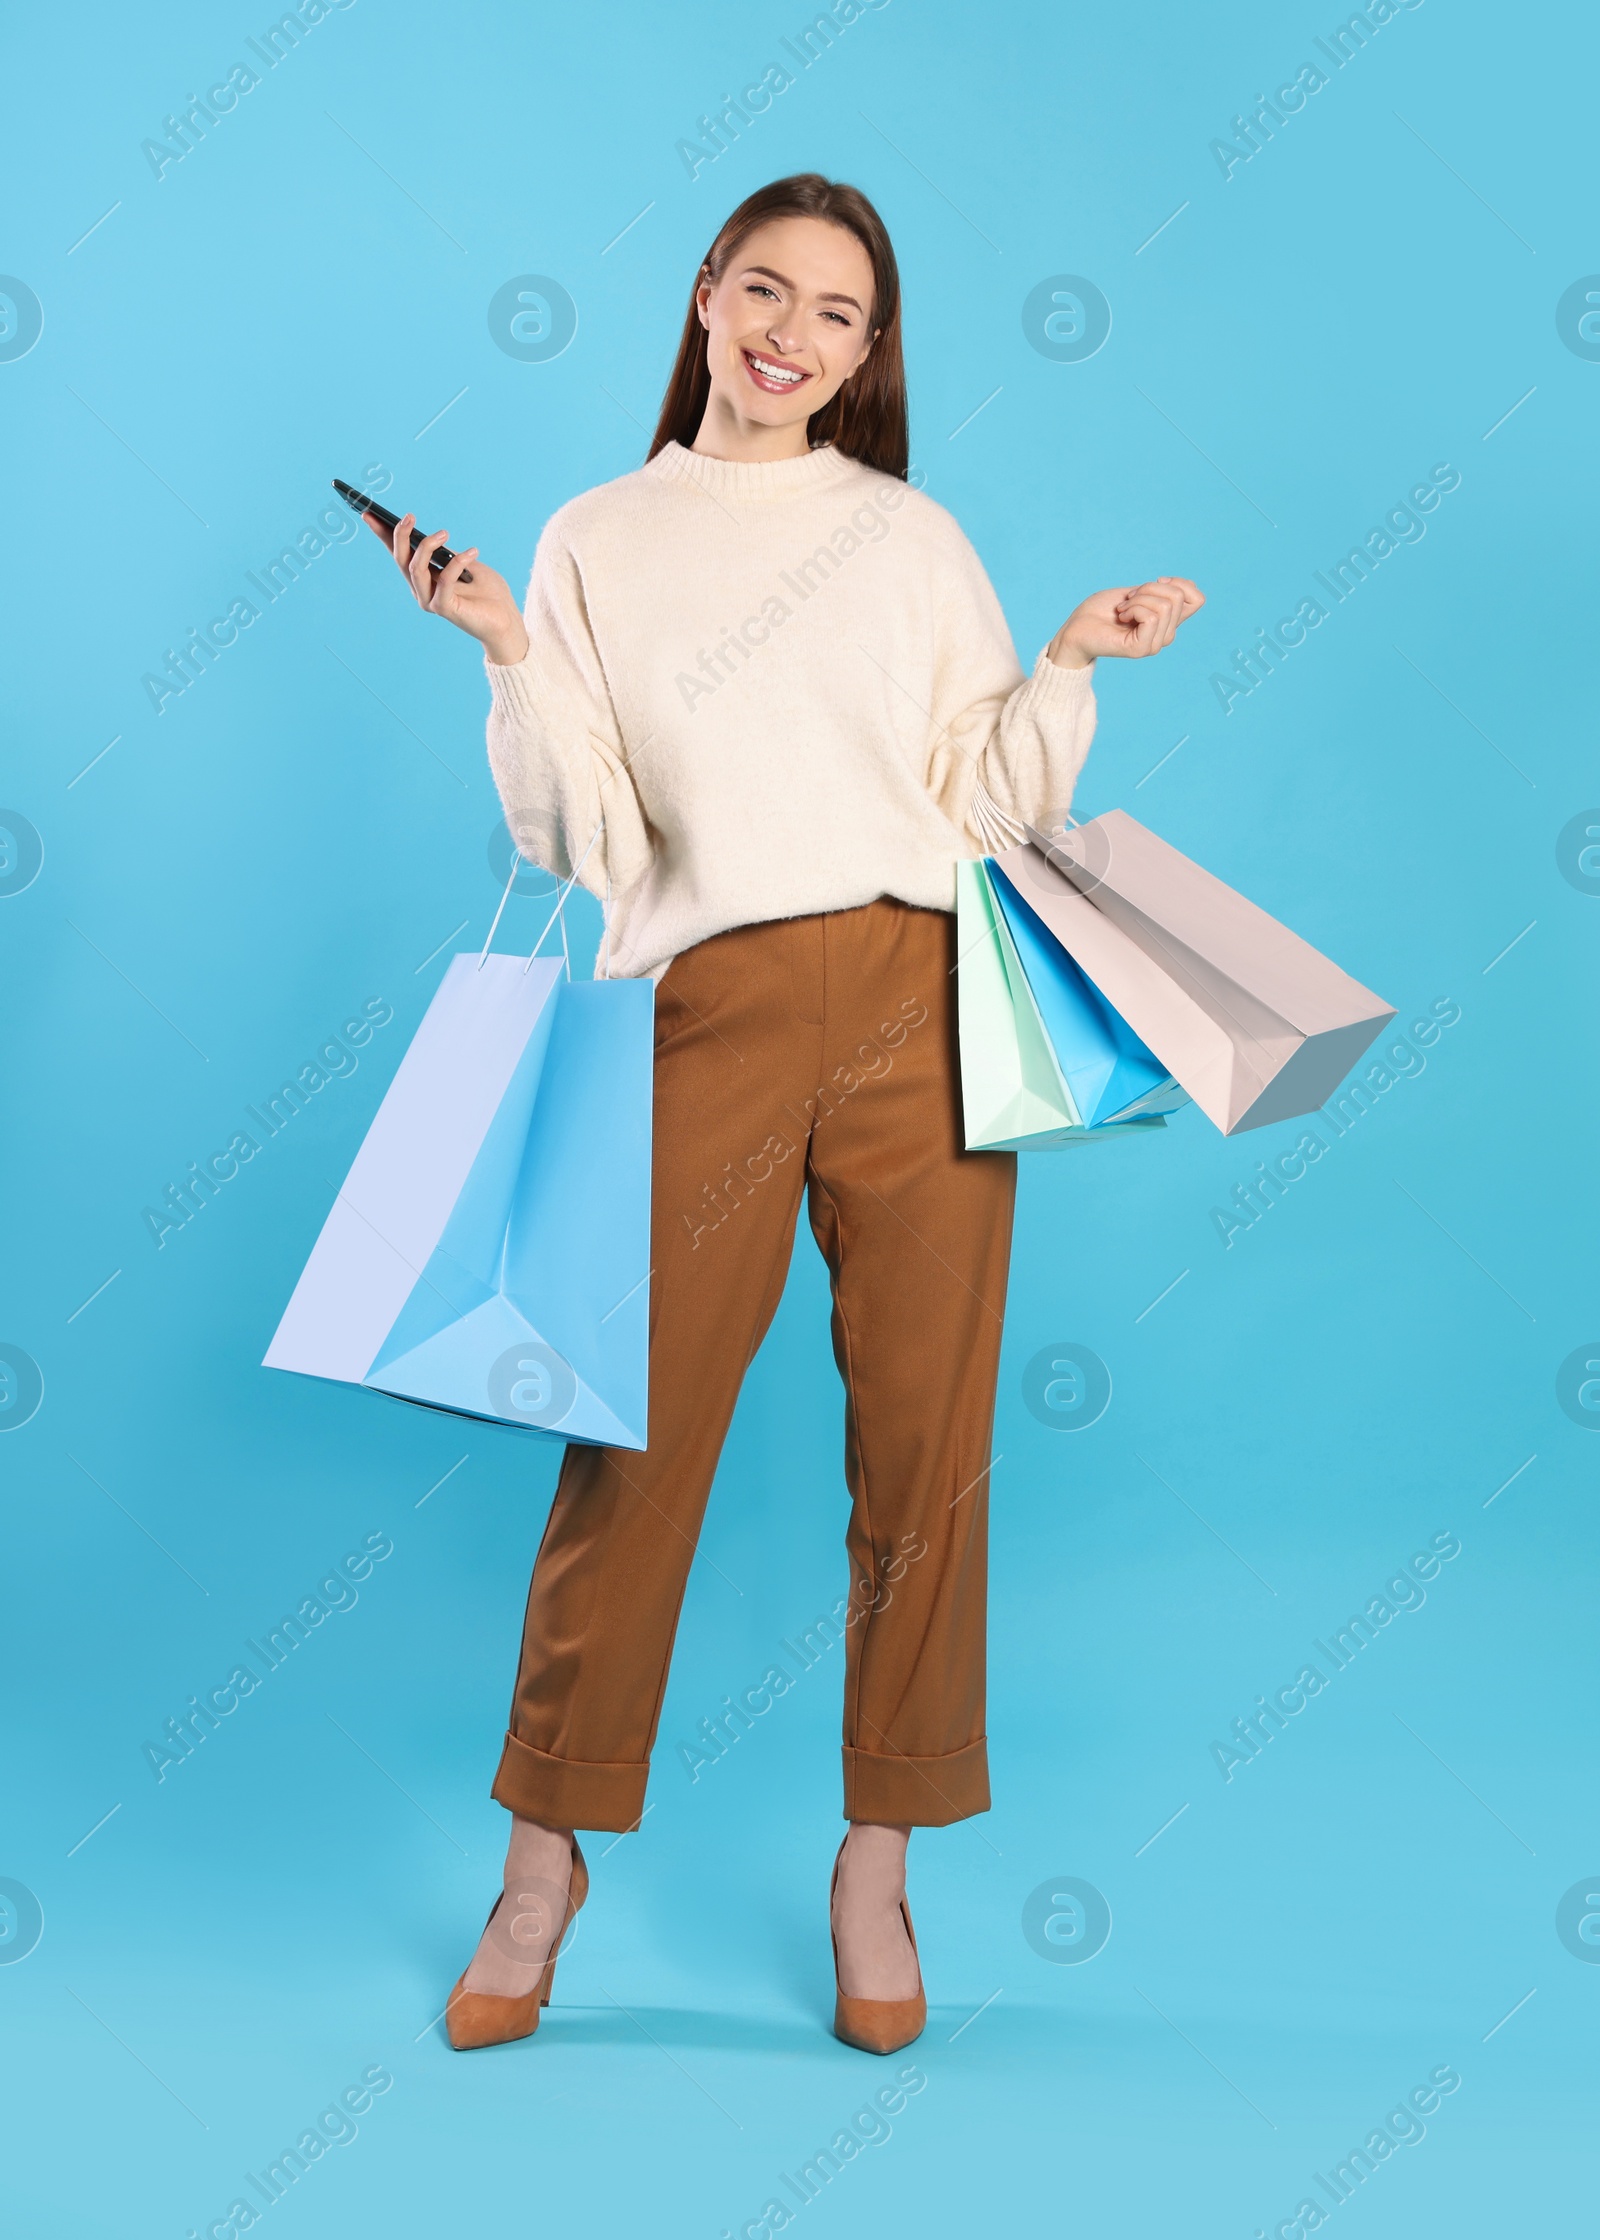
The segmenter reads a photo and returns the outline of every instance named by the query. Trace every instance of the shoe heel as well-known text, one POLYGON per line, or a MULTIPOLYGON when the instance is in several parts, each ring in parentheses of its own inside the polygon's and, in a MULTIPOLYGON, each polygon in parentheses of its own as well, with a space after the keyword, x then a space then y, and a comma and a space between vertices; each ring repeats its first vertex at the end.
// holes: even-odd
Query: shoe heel
POLYGON ((573 1848, 573 1863, 569 1885, 567 1913, 561 1936, 557 1939, 546 1966, 541 1985, 539 2005, 542 2009, 551 2003, 556 1967, 560 1952, 578 1912, 586 1900, 589 1889, 589 1875, 581 1850, 574 1837, 573 1848))

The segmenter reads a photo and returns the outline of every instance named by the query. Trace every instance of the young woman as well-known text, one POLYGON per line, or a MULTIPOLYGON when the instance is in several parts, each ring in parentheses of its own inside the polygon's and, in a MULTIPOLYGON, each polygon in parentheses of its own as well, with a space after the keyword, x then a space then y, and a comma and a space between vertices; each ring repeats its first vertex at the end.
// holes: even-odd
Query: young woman
POLYGON ((984 1706, 987 1471, 1010 1242, 1015 1156, 962 1150, 954 1007, 954 864, 1022 839, 1021 822, 1066 807, 1094 730, 1093 661, 1158 652, 1202 597, 1176 577, 1097 593, 1074 609, 1024 679, 995 592, 953 517, 910 486, 898 268, 881 218, 858 190, 804 173, 759 190, 729 216, 699 270, 649 462, 559 508, 539 537, 525 609, 473 548, 431 576, 441 531, 410 552, 408 515, 392 545, 420 606, 482 642, 492 697, 488 751, 511 831, 524 856, 607 899, 610 972, 656 980, 649 1438, 645 1453, 569 1445, 532 1581, 509 1733, 492 1793, 514 1815, 502 1894, 446 2012, 457 2048, 503 2042, 535 2030, 562 1934, 588 1889, 574 1828, 626 1831, 638 1824, 677 1618, 709 1487, 743 1376, 781 1296, 801 1198, 832 1275, 834 1348, 846 1389, 849 1591, 845 1608, 844 1839, 830 1896, 841 2038, 886 2053, 918 2035, 927 2011, 904 1886, 908 1835, 988 1809, 984 1706))

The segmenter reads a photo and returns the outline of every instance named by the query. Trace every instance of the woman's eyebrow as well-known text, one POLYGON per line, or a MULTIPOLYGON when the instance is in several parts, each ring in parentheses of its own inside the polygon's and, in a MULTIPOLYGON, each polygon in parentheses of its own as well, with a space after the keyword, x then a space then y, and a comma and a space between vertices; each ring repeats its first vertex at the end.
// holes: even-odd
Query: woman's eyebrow
MULTIPOLYGON (((757 274, 776 281, 784 287, 794 290, 796 283, 771 268, 757 266, 745 267, 746 273, 757 274)), ((817 301, 845 303, 856 309, 864 317, 863 307, 852 297, 846 294, 829 292, 819 295, 817 301)))

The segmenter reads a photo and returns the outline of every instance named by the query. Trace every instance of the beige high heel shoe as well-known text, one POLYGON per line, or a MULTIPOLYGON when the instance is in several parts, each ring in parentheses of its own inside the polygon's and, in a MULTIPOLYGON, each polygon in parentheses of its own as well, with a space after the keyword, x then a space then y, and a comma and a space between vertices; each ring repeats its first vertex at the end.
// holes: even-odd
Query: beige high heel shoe
MULTIPOLYGON (((519 1997, 464 1991, 465 1970, 457 1981, 447 2003, 445 2019, 451 2046, 457 2050, 469 2050, 515 2041, 536 2032, 543 2008, 551 1999, 557 1958, 569 1927, 588 1895, 589 1879, 583 1855, 574 1836, 572 1847, 572 1866, 563 1921, 534 1989, 519 1997)), ((503 1889, 487 1920, 492 1921, 504 1895, 503 1889)))
MULTIPOLYGON (((830 1934, 832 1938, 836 1981, 835 2035, 843 2042, 864 2051, 881 2055, 897 2051, 920 2036, 926 2025, 927 2003, 919 1972, 919 1986, 914 1998, 895 2001, 874 2000, 845 1994, 838 1986, 839 1965, 837 1939, 832 1930, 833 1902, 844 1844, 839 1847, 830 1884, 830 1934)), ((918 1951, 907 1900, 902 1896, 899 1908, 915 1957, 918 1951)))

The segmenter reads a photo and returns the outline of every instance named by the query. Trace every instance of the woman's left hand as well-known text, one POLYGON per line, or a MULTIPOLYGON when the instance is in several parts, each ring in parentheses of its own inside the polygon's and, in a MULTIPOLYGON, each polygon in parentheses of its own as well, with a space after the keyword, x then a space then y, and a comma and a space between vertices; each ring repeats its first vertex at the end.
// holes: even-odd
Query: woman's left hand
POLYGON ((1047 650, 1053 666, 1082 669, 1101 656, 1138 658, 1158 652, 1172 641, 1180 624, 1205 604, 1204 596, 1190 579, 1166 577, 1136 586, 1103 590, 1085 599, 1061 627, 1047 650))

